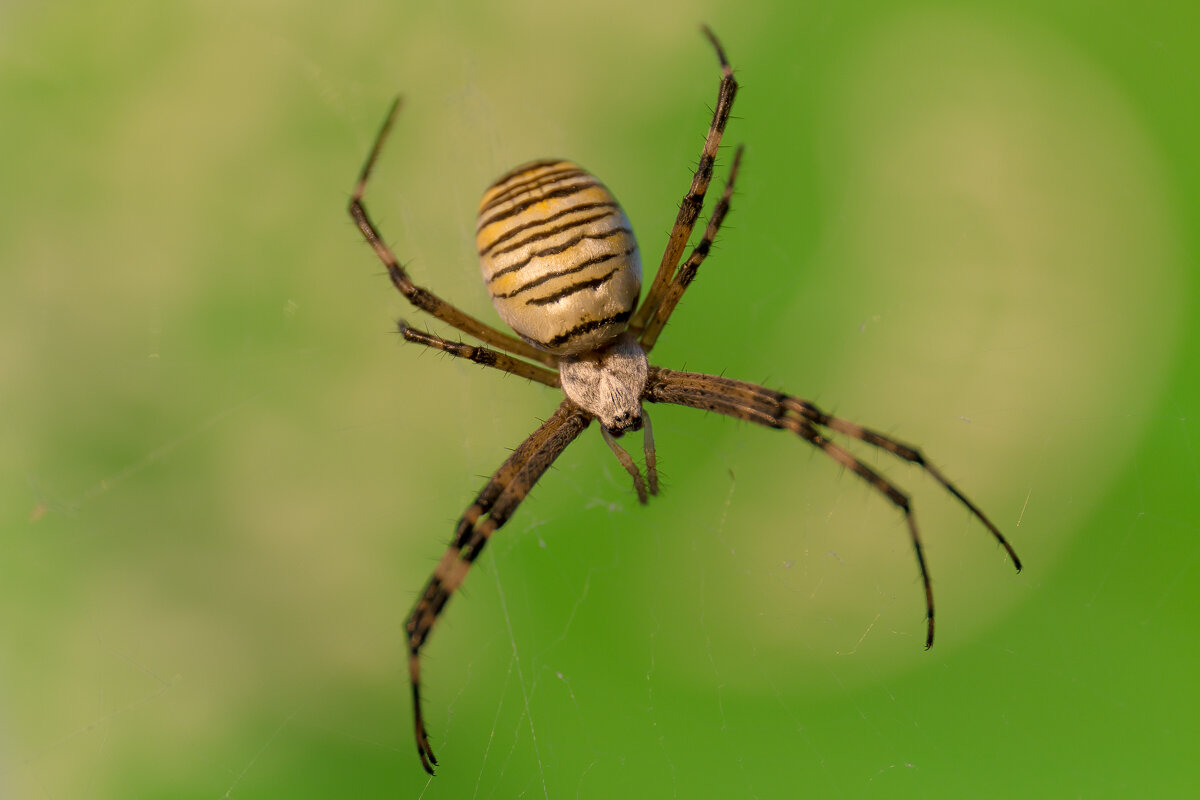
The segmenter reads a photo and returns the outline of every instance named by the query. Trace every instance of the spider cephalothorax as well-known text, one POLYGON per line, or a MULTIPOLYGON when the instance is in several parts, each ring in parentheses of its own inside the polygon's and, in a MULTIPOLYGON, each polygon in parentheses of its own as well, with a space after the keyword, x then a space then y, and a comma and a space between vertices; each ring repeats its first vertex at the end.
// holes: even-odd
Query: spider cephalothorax
POLYGON ((559 375, 563 391, 571 401, 598 419, 607 432, 614 435, 641 428, 643 415, 641 404, 647 381, 649 367, 645 352, 632 335, 623 333, 599 349, 560 358, 559 375))
POLYGON ((400 103, 394 103, 362 170, 350 206, 350 214, 387 269, 393 283, 412 304, 489 347, 454 342, 400 323, 404 339, 563 390, 565 397, 555 412, 509 456, 461 517, 451 544, 432 574, 406 623, 417 748, 422 764, 431 774, 436 763, 423 719, 420 694, 420 652, 439 615, 494 531, 506 522, 544 472, 593 419, 599 420, 603 437, 631 477, 641 503, 658 490, 655 446, 645 403, 668 403, 706 410, 795 433, 865 480, 904 513, 924 586, 927 622, 926 648, 933 644, 934 610, 930 577, 909 499, 887 479, 828 437, 835 433, 861 441, 923 468, 972 512, 1006 550, 1019 571, 1018 556, 993 523, 915 449, 872 430, 825 413, 810 402, 753 384, 717 376, 675 371, 650 365, 647 358, 675 307, 705 259, 728 211, 742 151, 736 151, 723 193, 714 206, 703 234, 683 263, 679 264, 703 205, 718 149, 738 87, 718 39, 704 28, 719 58, 722 74, 714 114, 692 183, 682 202, 655 277, 640 306, 641 262, 631 225, 612 194, 595 178, 571 162, 548 160, 523 165, 502 176, 484 193, 476 234, 483 276, 498 314, 521 338, 506 334, 461 311, 413 283, 372 222, 363 203, 366 184, 400 103), (642 429, 646 475, 616 440, 621 434, 642 429))

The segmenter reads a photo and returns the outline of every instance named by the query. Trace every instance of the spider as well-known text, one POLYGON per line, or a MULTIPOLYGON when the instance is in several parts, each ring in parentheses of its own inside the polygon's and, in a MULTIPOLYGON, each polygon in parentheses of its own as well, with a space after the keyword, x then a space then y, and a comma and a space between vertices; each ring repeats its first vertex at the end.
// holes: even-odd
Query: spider
POLYGON ((640 306, 641 258, 629 221, 611 193, 591 175, 570 161, 546 160, 523 164, 499 178, 485 193, 479 210, 476 241, 485 283, 498 314, 521 338, 499 331, 414 284, 370 218, 363 201, 366 185, 400 107, 400 97, 393 102, 358 178, 348 212, 389 273, 392 283, 415 307, 481 342, 483 346, 452 341, 399 322, 403 339, 562 390, 565 396, 554 413, 512 452, 461 516, 451 543, 429 579, 406 622, 416 744, 421 764, 432 775, 437 762, 430 745, 421 704, 420 653, 441 613, 494 532, 506 523, 553 461, 596 419, 605 442, 631 477, 640 503, 659 492, 654 439, 644 403, 668 403, 710 411, 796 434, 865 481, 904 514, 924 587, 928 649, 934 639, 934 605, 929 572, 908 495, 829 437, 833 433, 859 440, 922 468, 968 509, 1004 548, 1018 571, 1022 568, 1017 554, 996 526, 916 448, 821 410, 812 403, 749 382, 649 365, 647 357, 679 301, 706 258, 728 211, 744 149, 737 147, 721 196, 714 206, 702 236, 679 265, 702 208, 738 85, 722 46, 709 28, 702 29, 715 51, 722 71, 716 104, 694 177, 679 209, 654 280, 640 306), (642 430, 645 476, 618 440, 624 433, 642 430))

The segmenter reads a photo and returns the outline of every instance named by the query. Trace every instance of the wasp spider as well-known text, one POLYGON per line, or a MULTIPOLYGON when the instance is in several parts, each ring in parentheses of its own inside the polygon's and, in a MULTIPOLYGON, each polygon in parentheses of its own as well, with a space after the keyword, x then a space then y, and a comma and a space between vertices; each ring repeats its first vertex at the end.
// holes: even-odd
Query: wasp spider
POLYGON ((870 484, 904 514, 923 584, 927 623, 926 648, 934 641, 934 606, 929 572, 908 496, 829 437, 836 433, 867 443, 924 469, 979 519, 1020 570, 1019 557, 995 525, 918 450, 875 431, 828 414, 810 402, 743 381, 652 366, 646 359, 679 301, 706 258, 729 208, 743 148, 736 150, 722 194, 714 206, 702 236, 679 265, 705 200, 718 150, 738 86, 717 37, 704 28, 720 62, 721 78, 713 116, 691 185, 683 199, 654 279, 640 307, 641 261, 630 223, 614 197, 597 179, 570 161, 548 160, 525 164, 502 176, 484 194, 478 216, 476 240, 483 276, 498 314, 521 338, 498 331, 415 284, 372 223, 363 201, 366 185, 399 108, 399 98, 393 103, 359 177, 348 211, 387 270, 394 285, 414 306, 481 342, 484 346, 451 341, 400 322, 403 339, 560 389, 565 396, 555 413, 514 450, 463 514, 448 549, 434 570, 406 623, 417 751, 425 769, 432 774, 437 762, 429 744, 420 698, 420 653, 440 614, 495 531, 507 521, 545 471, 591 422, 598 419, 602 436, 632 480, 640 503, 659 491, 655 449, 645 403, 670 403, 714 412, 794 433, 870 484), (645 476, 617 439, 625 432, 643 430, 645 476))

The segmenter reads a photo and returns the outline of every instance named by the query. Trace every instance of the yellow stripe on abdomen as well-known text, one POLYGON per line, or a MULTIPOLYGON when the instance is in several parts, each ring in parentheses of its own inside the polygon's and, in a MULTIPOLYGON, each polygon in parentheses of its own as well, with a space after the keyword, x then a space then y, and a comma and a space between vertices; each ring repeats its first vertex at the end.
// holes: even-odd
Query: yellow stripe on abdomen
POLYGON ((561 355, 586 352, 619 335, 625 328, 640 294, 641 268, 638 249, 630 223, 612 194, 599 181, 576 165, 566 161, 540 161, 521 166, 500 178, 484 195, 480 205, 476 240, 483 276, 495 308, 507 324, 523 338, 543 350, 561 355))

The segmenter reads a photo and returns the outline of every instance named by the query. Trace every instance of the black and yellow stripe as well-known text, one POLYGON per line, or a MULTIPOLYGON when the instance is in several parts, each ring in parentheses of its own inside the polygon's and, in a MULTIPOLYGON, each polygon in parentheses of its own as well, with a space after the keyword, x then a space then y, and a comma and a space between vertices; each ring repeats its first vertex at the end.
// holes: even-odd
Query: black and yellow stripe
POLYGON ((523 339, 544 350, 561 355, 590 351, 623 332, 640 294, 641 269, 639 252, 630 223, 612 194, 594 177, 571 162, 550 160, 528 163, 502 176, 485 193, 479 209, 476 240, 484 280, 498 313, 523 339))

